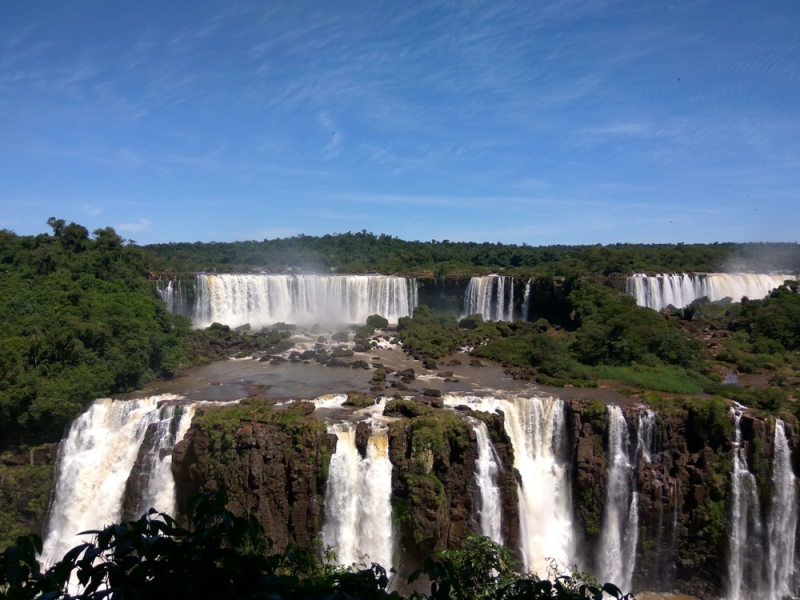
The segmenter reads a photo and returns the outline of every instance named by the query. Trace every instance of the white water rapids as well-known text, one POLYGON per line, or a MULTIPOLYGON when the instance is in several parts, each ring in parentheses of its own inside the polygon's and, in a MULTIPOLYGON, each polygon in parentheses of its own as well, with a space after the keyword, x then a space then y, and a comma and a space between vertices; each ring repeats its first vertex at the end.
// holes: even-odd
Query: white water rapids
POLYGON ((733 302, 740 302, 743 296, 752 300, 765 298, 774 289, 781 286, 785 280, 793 280, 797 278, 792 275, 749 274, 730 274, 712 273, 691 275, 692 274, 662 274, 656 275, 636 274, 626 279, 626 292, 635 298, 637 305, 650 308, 659 311, 671 305, 677 308, 683 308, 690 305, 696 299, 708 297, 710 301, 718 301, 730 296, 733 302))
POLYGON ((160 407, 159 403, 168 400, 179 400, 178 396, 165 395, 133 400, 100 399, 72 423, 67 436, 60 446, 54 500, 44 537, 44 546, 41 558, 44 565, 51 565, 81 541, 77 536, 80 532, 97 529, 121 521, 126 484, 149 427, 153 426, 151 447, 147 448, 142 473, 140 505, 149 504, 142 512, 151 507, 174 514, 175 506, 174 482, 171 471, 171 451, 176 441, 182 438, 189 426, 193 412, 192 408, 171 405, 160 407))
POLYGON ((300 324, 325 323, 364 323, 369 315, 379 314, 395 324, 402 316, 410 316, 418 302, 416 279, 381 275, 282 275, 260 274, 199 274, 195 276, 194 297, 188 298, 188 291, 179 283, 159 283, 156 289, 170 311, 190 316, 195 327, 206 327, 215 321, 233 327, 248 323, 255 328, 280 322, 300 324))

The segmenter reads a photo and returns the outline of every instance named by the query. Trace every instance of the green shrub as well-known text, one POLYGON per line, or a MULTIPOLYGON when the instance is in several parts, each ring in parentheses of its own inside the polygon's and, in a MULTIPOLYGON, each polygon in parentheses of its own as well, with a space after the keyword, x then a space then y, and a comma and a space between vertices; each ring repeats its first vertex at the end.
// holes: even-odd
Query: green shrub
POLYGON ((380 315, 375 314, 368 317, 366 321, 366 325, 375 329, 386 329, 389 324, 388 320, 380 315))

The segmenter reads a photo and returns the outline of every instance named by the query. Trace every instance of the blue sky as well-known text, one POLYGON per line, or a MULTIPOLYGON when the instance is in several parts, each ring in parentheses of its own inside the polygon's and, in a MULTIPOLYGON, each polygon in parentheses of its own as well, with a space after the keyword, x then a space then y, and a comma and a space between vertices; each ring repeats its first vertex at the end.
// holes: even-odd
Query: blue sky
POLYGON ((800 2, 558 0, 551 2, 458 1, 454 2, 184 2, 0 1, 0 226, 24 234, 44 232, 49 215, 74 220, 92 229, 109 225, 139 243, 175 241, 227 241, 363 230, 411 239, 466 240, 532 244, 646 242, 800 241, 800 2))

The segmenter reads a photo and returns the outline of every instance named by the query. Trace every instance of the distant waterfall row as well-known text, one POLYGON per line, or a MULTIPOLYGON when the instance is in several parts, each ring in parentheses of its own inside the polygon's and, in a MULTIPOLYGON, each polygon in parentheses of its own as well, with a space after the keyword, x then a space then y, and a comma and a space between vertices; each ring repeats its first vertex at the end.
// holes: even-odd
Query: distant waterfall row
POLYGON ((626 292, 634 297, 638 305, 659 311, 671 305, 677 308, 683 308, 690 305, 694 300, 706 297, 711 301, 718 301, 729 297, 734 302, 740 302, 743 296, 751 300, 762 299, 786 281, 797 279, 792 275, 746 274, 729 274, 709 273, 707 274, 662 274, 656 275, 636 274, 626 279, 626 292))
POLYGON ((520 309, 515 305, 515 279, 511 276, 489 275, 488 276, 472 277, 469 282, 464 297, 463 315, 481 314, 485 320, 502 321, 513 321, 517 319, 527 321, 530 309, 531 279, 526 282, 520 309))
POLYGON ((271 325, 277 322, 310 324, 315 323, 363 323, 369 315, 378 314, 395 323, 403 316, 410 316, 417 303, 417 287, 415 279, 380 275, 335 275, 199 274, 192 280, 157 281, 157 292, 170 312, 190 317, 195 327, 206 327, 214 321, 234 327, 247 323, 253 326, 271 325))

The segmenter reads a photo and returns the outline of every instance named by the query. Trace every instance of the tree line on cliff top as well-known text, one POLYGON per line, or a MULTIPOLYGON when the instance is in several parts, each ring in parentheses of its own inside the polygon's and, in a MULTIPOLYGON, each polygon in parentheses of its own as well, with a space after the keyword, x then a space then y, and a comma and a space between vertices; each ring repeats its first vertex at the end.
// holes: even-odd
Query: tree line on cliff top
POLYGON ((276 271, 292 268, 326 272, 333 270, 346 273, 377 272, 388 274, 414 274, 431 273, 438 277, 452 275, 472 275, 503 270, 517 273, 561 276, 580 273, 625 274, 636 272, 715 272, 732 269, 768 272, 774 270, 800 272, 800 245, 791 243, 753 244, 720 243, 708 244, 628 244, 573 246, 559 245, 546 246, 440 241, 405 241, 393 236, 362 232, 315 236, 301 235, 289 238, 260 241, 152 244, 143 248, 154 257, 152 263, 155 270, 178 272, 203 271, 244 271, 261 268, 276 271))

